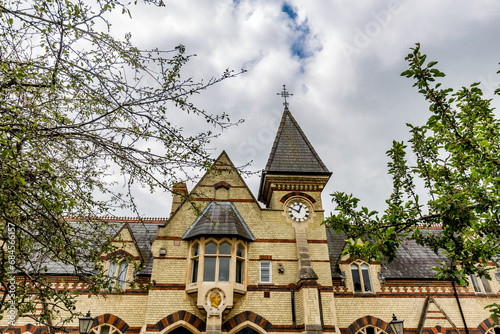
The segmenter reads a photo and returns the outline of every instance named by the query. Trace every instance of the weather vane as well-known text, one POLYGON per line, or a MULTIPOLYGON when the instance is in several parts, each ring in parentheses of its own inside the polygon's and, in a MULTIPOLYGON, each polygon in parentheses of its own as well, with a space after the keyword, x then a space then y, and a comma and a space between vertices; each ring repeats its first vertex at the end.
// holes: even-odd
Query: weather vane
POLYGON ((286 108, 288 107, 287 98, 287 97, 292 96, 294 95, 290 93, 286 90, 286 85, 283 85, 283 90, 281 92, 277 93, 277 95, 281 95, 284 99, 284 103, 283 104, 285 107, 286 108))

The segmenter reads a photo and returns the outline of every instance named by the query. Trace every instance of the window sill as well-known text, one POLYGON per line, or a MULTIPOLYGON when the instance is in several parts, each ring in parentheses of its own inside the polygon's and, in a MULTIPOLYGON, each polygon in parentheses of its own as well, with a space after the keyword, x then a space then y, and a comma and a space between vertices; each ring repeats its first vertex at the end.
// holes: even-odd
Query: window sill
POLYGON ((362 297, 376 296, 376 293, 374 292, 353 292, 353 295, 356 296, 364 296, 362 297))

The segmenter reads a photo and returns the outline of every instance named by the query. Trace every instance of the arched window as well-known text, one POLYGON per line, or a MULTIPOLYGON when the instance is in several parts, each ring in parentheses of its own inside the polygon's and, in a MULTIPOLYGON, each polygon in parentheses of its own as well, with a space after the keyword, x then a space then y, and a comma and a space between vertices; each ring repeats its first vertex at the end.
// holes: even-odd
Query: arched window
POLYGON ((498 326, 492 327, 487 331, 486 330, 485 334, 500 334, 500 326, 496 325, 498 326))
POLYGON ((120 290, 124 290, 126 281, 126 277, 128 269, 128 262, 125 260, 122 261, 118 263, 116 262, 110 262, 108 269, 108 277, 110 281, 112 286, 117 288, 120 290))
POLYGON ((170 334, 193 334, 190 330, 182 326, 178 327, 167 333, 170 334))
POLYGON ((91 329, 89 333, 90 334, 122 334, 120 330, 113 326, 108 324, 104 324, 99 326, 98 326, 91 329))
MULTIPOLYGON (((351 264, 351 271, 353 282, 354 292, 373 292, 370 277, 369 266, 365 263, 354 262, 356 263, 351 264)), ((369 334, 374 334, 372 333, 366 333, 369 334)))
POLYGON ((260 333, 251 327, 248 326, 243 328, 234 334, 260 334, 260 333))
POLYGON ((386 334, 388 333, 379 328, 374 326, 365 326, 357 331, 356 334, 386 334))
POLYGON ((242 245, 238 244, 236 248, 236 283, 238 283, 242 284, 243 282, 243 278, 244 264, 245 258, 244 249, 242 245))
POLYGON ((228 282, 232 280, 237 283, 243 284, 244 278, 245 248, 242 242, 225 240, 217 242, 213 240, 210 240, 205 243, 202 241, 196 241, 191 249, 191 262, 190 283, 197 283, 199 278, 206 282, 228 282))
POLYGON ((197 242, 193 247, 192 250, 192 254, 191 279, 191 283, 193 283, 197 282, 198 278, 199 257, 200 253, 200 246, 197 242))

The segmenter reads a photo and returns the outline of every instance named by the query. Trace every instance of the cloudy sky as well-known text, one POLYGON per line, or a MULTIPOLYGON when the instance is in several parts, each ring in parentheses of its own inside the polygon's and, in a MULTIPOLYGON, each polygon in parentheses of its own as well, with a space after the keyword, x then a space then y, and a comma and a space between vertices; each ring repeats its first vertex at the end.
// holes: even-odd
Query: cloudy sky
MULTIPOLYGON (((237 166, 252 161, 250 170, 257 171, 265 167, 283 109, 283 99, 277 95, 284 83, 292 96, 289 100, 289 108, 323 161, 334 174, 322 196, 328 213, 334 209, 329 194, 335 191, 351 192, 372 209, 383 209, 384 202, 391 190, 391 181, 386 172, 387 159, 385 153, 390 148, 392 141, 409 139, 406 123, 421 124, 429 117, 428 107, 409 79, 399 76, 407 68, 404 59, 416 42, 420 42, 429 60, 439 60, 438 68, 447 74, 443 83, 455 89, 479 80, 486 96, 491 97, 500 80, 496 73, 500 66, 500 2, 494 0, 472 1, 442 0, 403 0, 399 1, 339 0, 322 1, 302 0, 214 0, 210 1, 178 0, 164 0, 166 6, 158 8, 142 4, 132 8, 132 20, 122 16, 114 19, 113 33, 132 32, 133 40, 140 48, 172 49, 177 44, 185 45, 188 53, 197 55, 185 69, 184 75, 200 79, 219 75, 226 69, 246 69, 246 73, 217 85, 197 96, 195 101, 199 107, 214 113, 228 113, 233 120, 246 119, 243 124, 225 131, 211 146, 214 158, 225 150, 237 166)), ((166 217, 170 212, 170 198, 168 194, 150 194, 139 189, 136 197, 143 215, 151 217, 166 217)), ((255 195, 258 191, 259 179, 258 174, 245 180, 255 195)))

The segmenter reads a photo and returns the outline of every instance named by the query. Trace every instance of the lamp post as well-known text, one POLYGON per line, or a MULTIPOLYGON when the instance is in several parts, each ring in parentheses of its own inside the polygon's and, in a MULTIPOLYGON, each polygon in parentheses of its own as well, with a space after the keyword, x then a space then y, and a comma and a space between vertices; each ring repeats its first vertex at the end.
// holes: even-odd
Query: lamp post
POLYGON ((82 334, 88 334, 93 324, 94 320, 95 319, 90 316, 90 311, 88 311, 87 315, 84 317, 80 317, 79 320, 79 333, 82 334))
POLYGON ((393 318, 391 322, 389 324, 394 334, 404 334, 404 329, 403 320, 398 320, 394 314, 393 313, 393 318))

